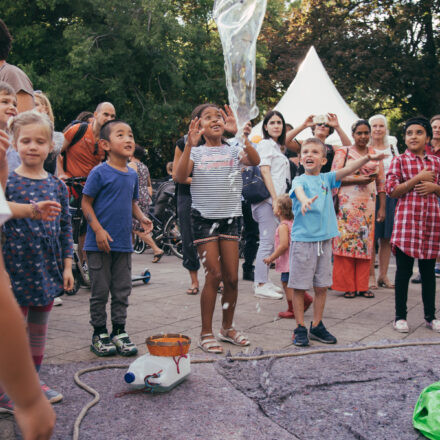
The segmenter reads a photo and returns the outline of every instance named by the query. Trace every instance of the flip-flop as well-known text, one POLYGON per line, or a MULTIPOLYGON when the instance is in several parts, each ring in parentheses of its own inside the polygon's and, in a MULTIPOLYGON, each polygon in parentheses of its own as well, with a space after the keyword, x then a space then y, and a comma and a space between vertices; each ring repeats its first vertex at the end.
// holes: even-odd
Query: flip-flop
POLYGON ((366 298, 374 298, 375 296, 375 295, 372 291, 368 290, 369 291, 362 291, 358 292, 358 295, 363 297, 366 298))
POLYGON ((349 291, 345 292, 343 296, 345 297, 343 298, 346 298, 351 299, 356 297, 356 292, 352 292, 349 291))
POLYGON ((163 252, 159 254, 156 254, 153 256, 152 263, 158 263, 161 259, 164 254, 164 252, 163 252))
POLYGON ((197 295, 199 292, 199 288, 197 287, 191 288, 191 287, 186 290, 186 294, 191 295, 197 295))

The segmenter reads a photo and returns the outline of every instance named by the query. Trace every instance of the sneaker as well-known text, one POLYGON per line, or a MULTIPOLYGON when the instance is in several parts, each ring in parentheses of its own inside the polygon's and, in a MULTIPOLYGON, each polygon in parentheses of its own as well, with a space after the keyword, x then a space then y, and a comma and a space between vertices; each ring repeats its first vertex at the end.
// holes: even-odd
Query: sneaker
POLYGON ((61 306, 63 304, 63 300, 59 297, 55 297, 57 298, 54 298, 53 306, 61 306))
POLYGON ((96 355, 101 356, 108 356, 115 355, 117 351, 115 344, 110 340, 108 333, 102 333, 98 335, 98 334, 93 335, 92 339, 92 343, 90 347, 91 351, 95 353, 96 355))
POLYGON ((298 325, 296 329, 294 331, 293 340, 293 344, 297 346, 308 346, 309 344, 308 332, 306 327, 299 325, 298 325))
POLYGON ((276 292, 272 289, 266 283, 266 284, 265 284, 261 286, 256 286, 254 291, 254 295, 257 297, 272 299, 277 299, 279 300, 283 298, 283 295, 277 292, 276 292))
POLYGON ((57 403, 63 400, 63 395, 60 393, 52 389, 46 384, 41 380, 40 381, 40 385, 43 392, 51 404, 57 403))
POLYGON ((406 320, 400 319, 401 320, 394 321, 393 324, 393 328, 397 331, 401 333, 408 333, 409 331, 409 329, 408 324, 406 320))
POLYGON ((132 356, 137 354, 138 350, 136 346, 130 339, 127 333, 123 332, 113 336, 112 341, 116 348, 119 354, 123 356, 132 356))
POLYGON ((440 266, 438 269, 436 266, 435 271, 435 275, 438 279, 440 276, 440 266))
POLYGON ((265 284, 271 289, 278 293, 283 293, 283 289, 269 281, 265 284))
POLYGON ((280 318, 289 319, 294 319, 295 317, 294 312, 289 310, 285 310, 287 311, 282 311, 278 313, 278 317, 280 318))
POLYGON ((0 413, 14 414, 14 406, 12 400, 8 397, 6 393, 2 393, 4 394, 0 394, 0 413))
POLYGON ((310 339, 319 341, 323 343, 330 344, 336 344, 337 340, 333 335, 329 333, 322 322, 321 320, 318 325, 315 327, 313 327, 311 322, 309 334, 310 332, 310 339))
POLYGON ((429 322, 427 321, 425 321, 427 327, 431 329, 436 332, 440 332, 440 320, 434 319, 433 320, 429 322))
POLYGON ((411 283, 416 284, 421 284, 421 277, 420 272, 416 277, 411 280, 411 283))

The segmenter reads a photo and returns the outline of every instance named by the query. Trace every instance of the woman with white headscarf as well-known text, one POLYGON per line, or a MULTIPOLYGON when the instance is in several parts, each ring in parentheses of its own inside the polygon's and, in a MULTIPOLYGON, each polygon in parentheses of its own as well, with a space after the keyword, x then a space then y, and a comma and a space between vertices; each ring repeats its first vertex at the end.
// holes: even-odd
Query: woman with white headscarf
MULTIPOLYGON (((370 290, 378 287, 393 288, 395 287, 389 280, 387 274, 391 252, 390 240, 393 228, 394 218, 394 213, 397 199, 393 199, 387 196, 386 201, 385 222, 375 222, 375 240, 379 240, 379 274, 376 282, 374 264, 374 256, 372 259, 370 278, 370 290)), ((394 156, 399 155, 397 147, 392 142, 395 138, 390 137, 386 117, 380 114, 371 117, 369 120, 371 127, 371 137, 369 145, 373 147, 377 153, 385 153, 387 156, 383 161, 385 176, 394 156)), ((379 208, 377 204, 376 210, 379 208)))

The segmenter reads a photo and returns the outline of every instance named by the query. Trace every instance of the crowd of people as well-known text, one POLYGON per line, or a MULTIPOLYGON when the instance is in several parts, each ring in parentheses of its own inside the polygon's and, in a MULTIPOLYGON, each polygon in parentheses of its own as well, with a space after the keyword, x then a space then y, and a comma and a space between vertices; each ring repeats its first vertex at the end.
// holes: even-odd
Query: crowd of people
MULTIPOLYGON (((322 323, 328 288, 341 292, 345 298, 373 298, 376 287, 395 289, 394 330, 407 333, 407 295, 414 259, 418 259, 426 326, 440 333, 440 322, 435 315, 435 284, 436 260, 440 255, 440 116, 411 118, 405 123, 402 155, 390 138, 386 118, 380 114, 352 125, 352 141, 341 128, 336 114, 310 115, 298 128, 288 127, 281 113, 270 110, 263 119, 263 138, 255 142, 250 141, 251 123, 245 125, 243 138, 236 138, 237 127, 231 107, 204 103, 194 108, 187 134, 177 141, 171 173, 176 183, 177 209, 183 245, 183 265, 190 273, 189 295, 201 294, 201 331, 198 347, 207 353, 223 353, 222 341, 245 348, 252 342, 234 324, 239 274, 239 242, 243 226, 244 242, 243 278, 254 282, 254 295, 260 298, 287 300, 287 310, 280 311, 279 318, 296 320, 291 341, 297 346, 308 346, 310 339, 333 345, 337 340, 322 323), (242 170, 247 167, 258 167, 269 196, 254 204, 242 197, 242 170), (216 335, 212 326, 217 293, 221 293, 222 324, 216 335), (394 285, 388 277, 388 264, 393 250, 397 267, 394 285), (280 274, 281 288, 271 282, 268 271, 273 263, 280 274), (341 147, 325 143, 333 131, 339 135, 341 147), (307 329, 304 313, 313 303, 313 320, 307 329), (305 128, 312 128, 313 137, 301 141, 297 137, 305 128), (202 263, 205 270, 204 285, 200 288, 198 272, 202 263), (379 276, 375 274, 375 251, 379 257, 379 276)), ((115 108, 111 102, 100 102, 93 113, 81 112, 63 132, 54 132, 54 117, 48 97, 41 91, 34 91, 25 73, 6 63, 10 42, 0 49, 0 181, 10 212, 4 209, 2 235, 4 262, 0 257, 2 333, 6 323, 14 333, 14 346, 2 339, 0 359, 11 358, 11 363, 0 361, 0 411, 16 414, 24 433, 50 433, 55 417, 48 404, 62 401, 63 395, 37 378, 43 358, 50 311, 64 292, 73 289, 72 267, 73 243, 69 204, 72 197, 63 181, 72 177, 86 177, 82 193, 83 222, 79 232, 79 256, 90 283, 91 350, 98 356, 137 355, 137 348, 126 332, 128 301, 131 290, 131 260, 134 233, 150 245, 157 263, 164 253, 151 238, 152 223, 148 216, 152 193, 151 177, 145 162, 145 149, 136 144, 130 125, 117 117, 115 108), (110 295, 111 333, 105 309, 110 295), (28 340, 19 317, 19 308, 26 321, 28 340)), ((7 29, 0 20, 0 31, 8 37, 7 29)))

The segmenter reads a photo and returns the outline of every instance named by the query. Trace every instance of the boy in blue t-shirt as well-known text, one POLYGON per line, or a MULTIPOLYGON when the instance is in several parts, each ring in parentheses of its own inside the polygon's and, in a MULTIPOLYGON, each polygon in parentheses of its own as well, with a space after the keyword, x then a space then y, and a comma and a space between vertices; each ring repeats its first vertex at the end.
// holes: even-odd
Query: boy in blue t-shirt
POLYGON ((366 155, 362 158, 348 163, 346 167, 338 170, 326 173, 320 173, 322 167, 327 162, 325 145, 317 138, 310 138, 303 142, 300 153, 300 161, 306 173, 293 180, 290 196, 293 200, 294 221, 291 234, 290 261, 290 273, 288 286, 294 289, 293 305, 297 327, 294 331, 293 344, 300 346, 305 346, 309 345, 308 331, 304 323, 304 293, 313 287, 315 294, 313 320, 310 327, 310 338, 324 343, 333 344, 337 342, 335 337, 329 333, 322 322, 322 318, 326 299, 327 288, 332 284, 332 269, 331 265, 332 245, 332 238, 339 235, 336 216, 332 198, 332 190, 339 187, 343 178, 351 174, 370 160, 380 160, 384 158, 385 154, 373 155, 366 155))
POLYGON ((107 161, 95 167, 89 175, 83 190, 82 209, 88 225, 84 249, 87 253, 91 282, 90 312, 91 316, 90 322, 94 329, 91 350, 99 356, 109 356, 117 352, 125 356, 135 355, 138 349, 131 341, 125 330, 128 302, 132 287, 131 276, 132 230, 132 216, 139 220, 147 232, 151 231, 152 223, 142 212, 137 204, 138 194, 138 174, 126 164, 134 152, 135 144, 131 128, 127 123, 119 120, 111 120, 104 124, 100 131, 100 144, 108 156, 107 161), (112 332, 109 337, 106 325, 107 317, 106 313, 109 291, 111 295, 111 310, 112 332))

